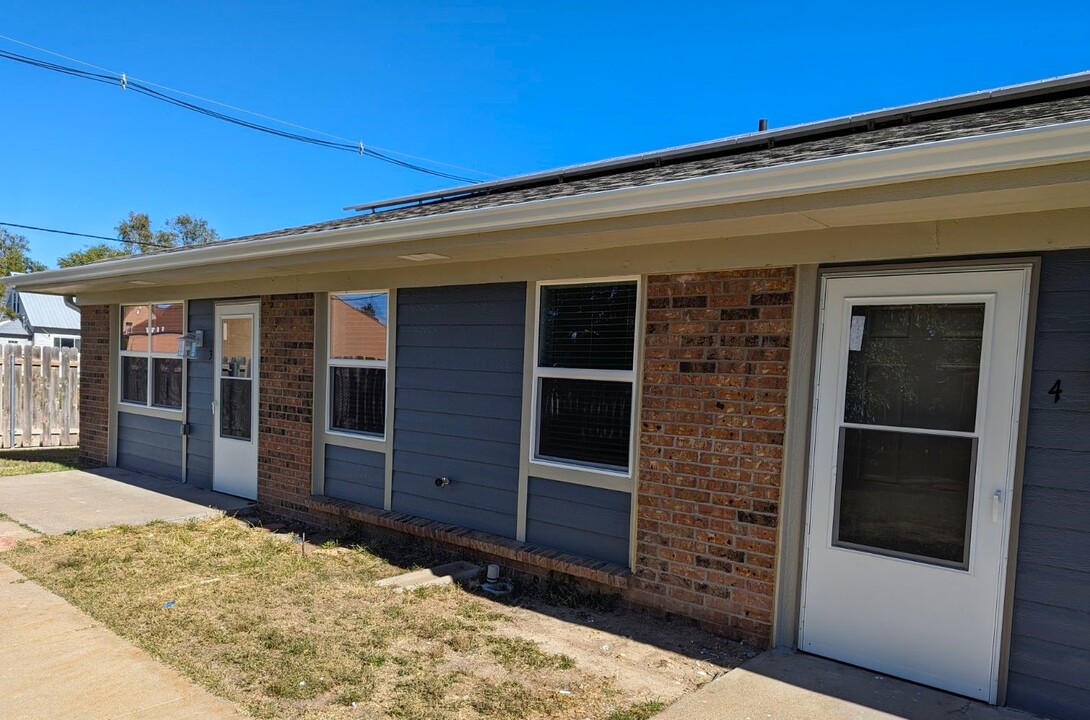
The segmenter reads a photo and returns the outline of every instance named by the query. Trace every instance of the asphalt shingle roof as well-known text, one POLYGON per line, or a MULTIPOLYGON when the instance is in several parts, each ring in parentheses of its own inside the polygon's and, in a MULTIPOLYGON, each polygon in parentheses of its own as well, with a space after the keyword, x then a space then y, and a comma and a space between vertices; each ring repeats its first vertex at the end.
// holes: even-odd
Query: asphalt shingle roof
POLYGON ((317 232, 366 226, 399 220, 437 215, 472 209, 510 205, 551 198, 570 196, 691 178, 725 174, 739 171, 961 138, 1090 119, 1090 94, 1005 107, 979 109, 974 112, 872 128, 853 129, 849 132, 760 148, 746 148, 716 156, 606 174, 598 176, 479 195, 469 195, 299 226, 227 240, 222 243, 240 244, 317 232))

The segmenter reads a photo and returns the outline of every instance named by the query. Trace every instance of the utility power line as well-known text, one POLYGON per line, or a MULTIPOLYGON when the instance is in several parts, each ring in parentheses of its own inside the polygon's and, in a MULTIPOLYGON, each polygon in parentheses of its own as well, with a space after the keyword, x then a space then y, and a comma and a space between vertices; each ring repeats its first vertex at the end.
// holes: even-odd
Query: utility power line
POLYGON ((12 227, 36 231, 102 240, 114 242, 130 243, 141 246, 163 248, 169 248, 173 246, 149 241, 131 240, 124 240, 120 238, 103 236, 48 228, 4 222, 0 222, 0 226, 12 227))
POLYGON ((118 86, 169 104, 239 126, 291 140, 356 153, 411 170, 460 182, 475 183, 480 181, 472 178, 431 168, 394 157, 395 155, 484 175, 478 171, 368 145, 240 108, 162 85, 129 77, 124 73, 111 70, 5 36, 0 34, 1 38, 102 72, 90 72, 0 49, 1 58, 79 78, 118 86), (172 96, 159 90, 188 97, 307 132, 311 135, 282 130, 240 118, 172 96), (316 134, 330 139, 325 141, 316 134))

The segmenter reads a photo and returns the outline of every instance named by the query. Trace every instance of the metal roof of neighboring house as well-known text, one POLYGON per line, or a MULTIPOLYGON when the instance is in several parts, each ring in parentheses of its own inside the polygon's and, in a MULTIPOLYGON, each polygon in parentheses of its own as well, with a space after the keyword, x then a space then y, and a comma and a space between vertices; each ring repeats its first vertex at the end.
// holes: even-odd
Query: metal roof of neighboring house
POLYGON ((31 338, 31 333, 25 328, 21 320, 15 319, 0 322, 0 337, 27 339, 31 338))
POLYGON ((79 334, 80 328, 80 313, 67 305, 61 296, 27 292, 19 292, 19 299, 24 313, 30 326, 37 329, 64 330, 79 334))

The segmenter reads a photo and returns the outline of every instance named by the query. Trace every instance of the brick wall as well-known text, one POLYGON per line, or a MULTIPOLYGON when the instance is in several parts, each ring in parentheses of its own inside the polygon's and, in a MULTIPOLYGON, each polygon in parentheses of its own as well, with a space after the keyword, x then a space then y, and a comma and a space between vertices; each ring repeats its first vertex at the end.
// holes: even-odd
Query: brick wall
POLYGON ((110 360, 110 310, 108 305, 81 306, 80 406, 79 414, 80 446, 79 453, 81 461, 91 467, 102 467, 108 463, 109 388, 110 360))
POLYGON ((261 299, 260 337, 260 371, 258 489, 258 503, 261 508, 279 515, 300 520, 315 520, 303 503, 311 494, 311 476, 314 352, 314 294, 265 295, 261 299))
POLYGON ((793 267, 712 273, 651 276, 648 280, 648 305, 641 423, 637 529, 637 558, 629 599, 641 605, 696 619, 715 632, 762 647, 770 644, 778 509, 782 462, 794 274, 793 267))

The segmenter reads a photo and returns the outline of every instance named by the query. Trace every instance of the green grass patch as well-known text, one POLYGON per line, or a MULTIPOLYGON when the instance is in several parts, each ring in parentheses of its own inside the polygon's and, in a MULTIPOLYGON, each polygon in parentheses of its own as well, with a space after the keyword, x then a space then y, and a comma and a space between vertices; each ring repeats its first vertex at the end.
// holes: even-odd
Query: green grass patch
POLYGON ((28 448, 4 450, 0 451, 0 476, 5 477, 41 473, 56 472, 81 468, 78 447, 66 447, 62 448, 28 448))

